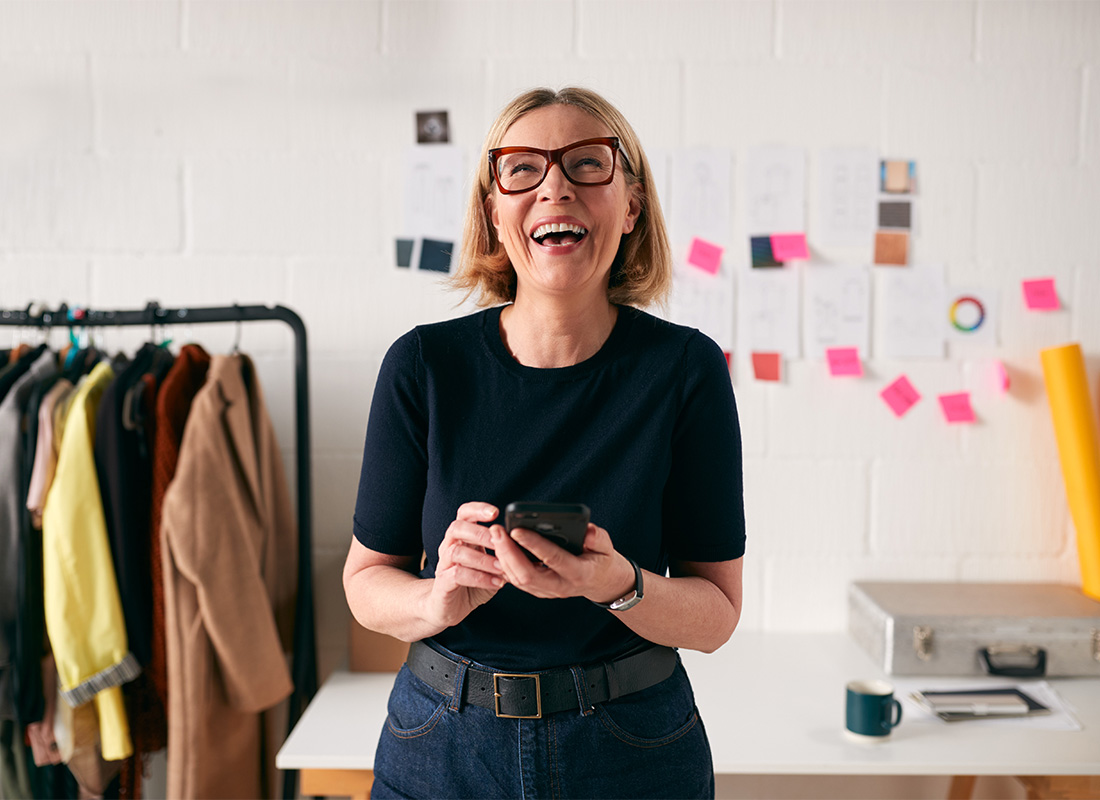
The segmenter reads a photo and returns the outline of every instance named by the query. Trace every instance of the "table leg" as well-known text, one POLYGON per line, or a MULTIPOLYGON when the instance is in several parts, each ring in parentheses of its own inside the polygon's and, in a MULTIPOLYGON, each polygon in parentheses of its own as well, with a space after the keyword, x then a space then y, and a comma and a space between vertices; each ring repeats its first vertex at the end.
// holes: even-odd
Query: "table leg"
POLYGON ((949 785, 948 800, 969 800, 972 796, 974 787, 976 780, 976 776, 953 776, 949 785))
POLYGON ((1017 776, 1016 780, 1025 787, 1029 800, 1093 800, 1100 797, 1100 776, 1017 776))
POLYGON ((369 800, 373 778, 373 770, 327 769, 301 769, 300 774, 300 795, 305 796, 348 796, 355 800, 369 800))

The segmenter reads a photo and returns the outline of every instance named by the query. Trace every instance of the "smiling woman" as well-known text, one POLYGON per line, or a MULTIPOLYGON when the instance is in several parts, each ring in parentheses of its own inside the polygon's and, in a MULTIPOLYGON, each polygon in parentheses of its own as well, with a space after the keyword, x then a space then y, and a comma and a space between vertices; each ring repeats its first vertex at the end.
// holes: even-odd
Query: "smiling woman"
POLYGON ((394 688, 375 761, 374 797, 710 797, 715 791, 709 745, 677 647, 714 651, 731 636, 741 612, 741 563, 745 542, 739 429, 728 369, 719 347, 696 330, 670 324, 637 308, 665 296, 672 276, 667 241, 645 154, 625 119, 595 92, 571 89, 527 92, 505 108, 488 135, 469 210, 458 284, 490 308, 456 320, 418 327, 395 342, 384 360, 372 402, 352 539, 343 577, 349 605, 360 624, 414 643, 394 688), (512 501, 585 504, 592 512, 579 555, 531 530, 504 531, 500 512, 512 501))

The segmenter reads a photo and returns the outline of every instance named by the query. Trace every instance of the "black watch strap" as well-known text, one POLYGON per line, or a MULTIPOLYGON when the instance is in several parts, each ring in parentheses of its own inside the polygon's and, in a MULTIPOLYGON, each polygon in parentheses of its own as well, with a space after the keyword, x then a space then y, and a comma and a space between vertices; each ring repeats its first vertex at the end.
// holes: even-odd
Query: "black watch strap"
POLYGON ((616 611, 624 611, 637 605, 643 598, 643 578, 641 569, 633 559, 627 558, 634 570, 635 576, 635 585, 633 591, 609 603, 592 602, 601 608, 616 611))

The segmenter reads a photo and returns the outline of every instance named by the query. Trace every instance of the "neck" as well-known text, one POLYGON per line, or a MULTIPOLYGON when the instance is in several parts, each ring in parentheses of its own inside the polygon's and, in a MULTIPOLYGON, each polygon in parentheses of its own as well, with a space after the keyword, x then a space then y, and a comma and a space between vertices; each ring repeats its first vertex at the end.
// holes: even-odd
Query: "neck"
POLYGON ((564 303, 527 297, 519 293, 514 303, 502 310, 500 321, 501 335, 505 345, 517 362, 526 366, 541 368, 560 368, 574 365, 594 356, 608 339, 617 319, 618 309, 607 300, 605 296, 586 303, 564 303))

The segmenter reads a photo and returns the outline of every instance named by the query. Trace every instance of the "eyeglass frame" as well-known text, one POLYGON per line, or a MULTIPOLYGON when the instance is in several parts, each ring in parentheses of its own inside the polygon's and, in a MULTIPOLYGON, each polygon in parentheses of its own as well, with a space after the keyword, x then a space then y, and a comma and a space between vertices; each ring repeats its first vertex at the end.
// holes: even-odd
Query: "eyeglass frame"
POLYGON ((622 153, 626 168, 630 169, 629 158, 621 145, 619 137, 598 137, 581 140, 553 150, 547 150, 522 146, 512 146, 492 148, 487 151, 491 175, 500 192, 506 195, 519 194, 536 189, 544 182, 555 162, 564 176, 571 183, 578 186, 600 186, 609 184, 614 180, 617 154, 622 153), (607 179, 591 183, 584 183, 573 180, 565 168, 561 158, 565 153, 577 148, 594 144, 604 144, 612 149, 612 168, 607 179), (502 155, 509 155, 514 153, 529 153, 543 156, 547 162, 546 170, 538 182, 527 188, 515 190, 507 190, 501 182, 497 169, 497 158, 502 155))

